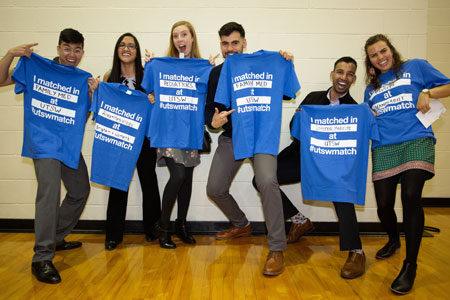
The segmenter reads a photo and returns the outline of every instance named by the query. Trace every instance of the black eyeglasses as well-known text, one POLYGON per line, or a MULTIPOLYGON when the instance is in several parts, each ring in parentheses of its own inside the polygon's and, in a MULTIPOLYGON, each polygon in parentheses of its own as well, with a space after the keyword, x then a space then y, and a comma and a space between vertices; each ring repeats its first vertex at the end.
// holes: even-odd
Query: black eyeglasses
POLYGON ((134 44, 128 43, 130 44, 120 43, 118 47, 119 48, 123 50, 126 48, 128 48, 130 50, 134 50, 136 49, 136 45, 134 44))

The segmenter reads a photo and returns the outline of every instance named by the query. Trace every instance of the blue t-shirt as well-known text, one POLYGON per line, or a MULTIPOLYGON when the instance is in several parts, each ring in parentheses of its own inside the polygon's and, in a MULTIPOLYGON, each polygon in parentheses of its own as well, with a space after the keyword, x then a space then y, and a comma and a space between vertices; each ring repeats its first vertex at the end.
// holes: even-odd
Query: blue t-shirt
POLYGON ((165 148, 192 149, 201 149, 203 140, 204 129, 204 111, 208 78, 212 67, 207 60, 194 58, 190 59, 184 59, 169 57, 164 57, 160 58, 152 58, 150 62, 145 65, 144 76, 141 86, 145 89, 147 93, 155 92, 155 103, 152 112, 149 129, 149 136, 152 143, 152 147, 165 148))
POLYGON ((343 104, 337 106, 325 105, 303 105, 301 111, 295 114, 291 134, 301 142, 301 178, 302 194, 304 199, 326 201, 345 202, 364 205, 365 199, 369 144, 369 139, 379 140, 378 130, 374 116, 366 104, 355 105, 343 104))
POLYGON ((88 88, 88 78, 93 76, 91 74, 75 67, 60 64, 32 53, 30 58, 21 57, 12 75, 12 79, 16 82, 15 89, 15 94, 24 93, 24 132, 22 156, 37 159, 51 158, 56 159, 73 169, 78 169, 84 130, 90 103, 88 88))
POLYGON ((233 126, 233 146, 235 159, 240 159, 252 157, 258 153, 278 155, 281 126, 282 105, 283 95, 294 98, 300 87, 292 62, 286 60, 277 52, 261 50, 251 54, 234 54, 227 57, 222 68, 214 101, 236 110, 231 115, 233 126))
POLYGON ((146 94, 138 90, 133 90, 119 83, 111 83, 101 82, 95 92, 91 109, 94 113, 93 119, 96 119, 92 156, 91 181, 125 191, 127 191, 131 180, 136 163, 138 159, 147 130, 151 107, 150 103, 147 98, 146 94))
POLYGON ((404 63, 400 71, 400 78, 397 79, 392 69, 386 73, 380 75, 380 80, 381 86, 376 92, 372 86, 368 86, 365 91, 364 100, 377 114, 376 120, 379 128, 380 136, 380 140, 372 143, 372 149, 379 146, 390 145, 425 137, 435 138, 431 126, 426 129, 416 116, 418 111, 416 107, 419 95, 424 88, 430 89, 437 86, 450 83, 450 79, 441 73, 425 60, 419 59, 414 59, 404 63))

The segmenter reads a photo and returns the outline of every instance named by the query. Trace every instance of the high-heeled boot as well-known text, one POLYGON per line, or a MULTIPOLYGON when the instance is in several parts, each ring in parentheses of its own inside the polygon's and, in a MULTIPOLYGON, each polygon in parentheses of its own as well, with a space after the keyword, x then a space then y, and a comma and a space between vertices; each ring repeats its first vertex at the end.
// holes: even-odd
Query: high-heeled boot
POLYGON ((159 244, 161 248, 170 249, 174 249, 176 248, 176 244, 171 240, 171 234, 169 228, 165 228, 161 226, 160 225, 158 221, 154 226, 155 232, 157 233, 159 241, 159 244))
POLYGON ((194 244, 197 242, 196 241, 192 235, 188 232, 186 224, 186 220, 182 219, 177 219, 175 223, 176 233, 176 234, 184 243, 189 244, 194 244))
POLYGON ((151 227, 149 232, 145 232, 145 237, 147 241, 147 242, 151 242, 157 239, 158 239, 158 233, 155 227, 155 226, 157 222, 151 227))
POLYGON ((414 282, 416 274, 417 264, 415 263, 407 262, 405 260, 402 268, 399 274, 395 280, 393 282, 391 286, 391 290, 396 293, 401 294, 406 294, 412 289, 414 282))

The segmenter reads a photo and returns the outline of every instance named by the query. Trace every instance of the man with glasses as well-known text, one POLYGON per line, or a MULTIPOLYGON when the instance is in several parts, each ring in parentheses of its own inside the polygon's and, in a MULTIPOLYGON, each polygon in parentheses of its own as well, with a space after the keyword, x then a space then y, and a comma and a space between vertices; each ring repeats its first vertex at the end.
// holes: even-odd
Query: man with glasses
MULTIPOLYGON (((70 153, 75 157, 79 157, 78 168, 66 166, 60 159, 52 158, 31 147, 26 150, 25 141, 32 138, 24 135, 24 148, 22 155, 33 158, 38 187, 36 199, 35 224, 35 242, 34 249, 35 253, 32 260, 32 272, 38 280, 47 283, 59 283, 61 278, 57 270, 52 263, 55 251, 75 249, 81 247, 82 242, 66 242, 64 239, 77 224, 86 203, 90 190, 89 178, 86 165, 82 155, 77 153, 70 153), (68 192, 60 206, 60 197, 61 179, 68 192)), ((71 28, 63 30, 60 34, 57 50, 58 55, 54 61, 66 66, 76 67, 80 62, 84 53, 84 39, 81 33, 71 28)), ((30 58, 37 43, 21 45, 10 49, 0 61, 0 87, 16 83, 16 73, 13 74, 14 68, 9 69, 14 58, 24 56, 30 58)), ((98 79, 88 78, 90 97, 98 84, 98 79)), ((31 89, 35 90, 36 86, 28 87, 23 81, 16 84, 16 93, 19 87, 20 92, 31 89)), ((89 107, 89 101, 82 93, 78 98, 77 106, 82 104, 89 107)), ((43 150, 47 145, 50 149, 55 141, 44 140, 38 143, 43 150)), ((67 72, 75 72, 77 77, 80 72, 86 79, 90 74, 81 70, 68 68, 67 72)), ((53 116, 40 110, 38 111, 44 115, 53 116)), ((57 128, 65 128, 63 124, 59 123, 57 128)), ((67 95, 75 95, 75 87, 72 94, 67 91, 67 95)), ((60 145, 59 150, 63 152, 64 145, 60 145)), ((54 156, 66 155, 56 152, 54 156)), ((25 119, 26 127, 31 124, 25 119)), ((39 133, 39 130, 46 130, 37 128, 34 132, 39 133)), ((20 78, 22 81, 22 74, 18 74, 20 78)), ((52 88, 58 83, 52 83, 52 88)), ((33 113, 39 109, 33 108, 33 113)), ((80 121, 84 122, 84 115, 80 121)), ((55 98, 53 101, 62 101, 55 98)), ((64 136, 70 133, 64 132, 64 136)), ((35 141, 30 145, 36 145, 35 141)))

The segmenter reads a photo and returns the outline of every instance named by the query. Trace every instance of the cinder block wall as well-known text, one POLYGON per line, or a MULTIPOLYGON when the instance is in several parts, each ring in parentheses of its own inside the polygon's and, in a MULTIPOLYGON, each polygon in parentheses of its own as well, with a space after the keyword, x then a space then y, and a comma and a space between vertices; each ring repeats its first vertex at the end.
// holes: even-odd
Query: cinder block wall
MULTIPOLYGON (((329 74, 336 59, 345 55, 352 55, 359 62, 358 79, 351 92, 355 99, 362 103, 364 89, 363 46, 366 39, 374 33, 387 33, 405 58, 426 58, 450 77, 450 25, 449 21, 450 3, 445 0, 408 0, 371 2, 362 0, 322 1, 296 1, 292 0, 270 1, 217 1, 193 0, 188 2, 176 1, 134 1, 132 7, 129 2, 100 0, 95 2, 84 0, 72 2, 49 0, 2 0, 0 4, 0 57, 10 48, 21 43, 39 42, 35 52, 49 58, 55 57, 59 30, 68 27, 76 28, 85 35, 85 55, 80 67, 100 77, 111 68, 113 49, 116 39, 124 32, 133 32, 142 46, 162 57, 168 46, 171 26, 175 21, 188 20, 195 26, 202 55, 206 58, 219 52, 218 30, 225 22, 238 21, 246 29, 249 53, 260 49, 273 50, 288 50, 294 54, 296 71, 302 87, 301 93, 296 100, 284 104, 280 150, 291 142, 288 125, 295 109, 309 92, 329 88, 329 74)), ((0 218, 33 218, 36 184, 32 160, 20 156, 22 140, 23 116, 22 95, 16 96, 12 87, 0 88, 0 187, 0 218)), ((449 176, 450 114, 446 114, 434 127, 439 141, 437 148, 437 173, 435 178, 426 184, 424 197, 450 197, 450 187, 447 183, 449 176)), ((202 155, 202 163, 194 170, 194 185, 188 219, 192 221, 227 220, 206 196, 205 188, 212 155, 202 155)), ((235 179, 231 191, 251 221, 262 221, 263 217, 259 198, 251 184, 253 173, 250 163, 245 163, 235 179)), ((282 187, 303 213, 316 221, 336 221, 335 212, 329 204, 301 200, 299 184, 282 187)), ((92 183, 92 191, 82 219, 101 220, 105 219, 108 188, 92 183)), ((142 218, 140 185, 136 173, 131 184, 128 204, 127 219, 137 220, 142 218)), ((369 170, 366 206, 358 208, 358 220, 364 222, 377 222, 376 206, 369 170)), ((93 137, 93 127, 90 121, 87 127, 82 150, 89 167, 91 162, 91 152, 93 137)), ((167 168, 157 168, 161 194, 168 177, 167 168)), ((217 145, 218 134, 213 134, 213 152, 217 145)))

